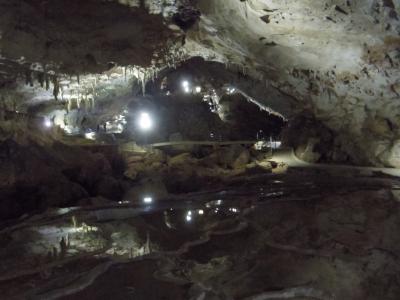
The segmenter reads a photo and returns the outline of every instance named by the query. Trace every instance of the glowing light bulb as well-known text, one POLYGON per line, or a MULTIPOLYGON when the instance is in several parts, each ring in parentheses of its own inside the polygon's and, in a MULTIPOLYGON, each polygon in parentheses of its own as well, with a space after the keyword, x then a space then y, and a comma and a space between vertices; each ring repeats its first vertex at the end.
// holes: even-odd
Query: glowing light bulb
POLYGON ((202 87, 198 86, 195 88, 195 92, 198 93, 200 93, 202 89, 200 88, 202 87))
POLYGON ((198 209, 198 214, 201 215, 205 214, 204 213, 204 212, 201 208, 199 211, 198 209))
POLYGON ((48 119, 47 118, 44 122, 44 126, 48 128, 52 127, 52 122, 48 119))
POLYGON ((144 203, 149 204, 153 202, 153 201, 152 197, 144 197, 143 200, 144 203))
POLYGON ((152 120, 151 119, 149 114, 145 112, 142 112, 140 115, 138 123, 140 128, 143 130, 148 130, 152 128, 153 124, 152 120))
POLYGON ((190 93, 190 91, 191 91, 189 82, 186 80, 185 79, 182 83, 182 86, 185 93, 190 93))

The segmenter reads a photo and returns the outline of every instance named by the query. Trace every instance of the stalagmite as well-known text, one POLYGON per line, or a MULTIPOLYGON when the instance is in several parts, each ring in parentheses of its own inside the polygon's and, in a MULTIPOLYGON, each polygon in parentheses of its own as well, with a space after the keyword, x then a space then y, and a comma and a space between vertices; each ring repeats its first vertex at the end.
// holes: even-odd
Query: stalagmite
POLYGON ((26 85, 30 84, 28 85, 33 86, 32 77, 32 71, 30 70, 26 70, 25 74, 26 78, 26 85))
POLYGON ((60 247, 60 255, 62 259, 66 254, 67 250, 67 245, 66 241, 64 237, 62 237, 59 243, 60 247))

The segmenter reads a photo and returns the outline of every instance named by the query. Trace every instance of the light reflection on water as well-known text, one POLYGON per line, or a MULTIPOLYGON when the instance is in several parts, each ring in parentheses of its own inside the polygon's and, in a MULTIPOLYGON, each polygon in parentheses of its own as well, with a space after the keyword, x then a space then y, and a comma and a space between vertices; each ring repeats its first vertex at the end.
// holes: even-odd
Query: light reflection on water
MULTIPOLYGON (((112 243, 107 250, 110 255, 120 255, 128 257, 132 257, 146 253, 156 245, 160 245, 160 249, 175 250, 185 242, 197 240, 210 230, 215 228, 226 220, 222 227, 228 223, 228 227, 240 220, 243 213, 256 207, 269 209, 271 203, 283 202, 295 200, 308 200, 313 196, 320 197, 321 192, 337 191, 337 187, 350 190, 375 189, 389 188, 395 191, 400 189, 400 184, 386 179, 372 181, 348 179, 335 181, 324 178, 318 178, 313 181, 299 177, 289 181, 276 180, 253 182, 246 182, 231 188, 225 186, 223 191, 215 191, 205 192, 168 199, 158 199, 149 193, 140 198, 139 203, 123 203, 105 208, 92 208, 88 209, 72 208, 61 209, 57 211, 58 215, 50 215, 51 219, 45 221, 39 219, 37 224, 46 224, 36 230, 22 231, 16 231, 13 237, 27 249, 26 253, 45 257, 49 249, 60 248, 60 239, 66 238, 71 248, 67 250, 67 255, 97 250, 107 245, 109 239, 107 233, 111 233, 112 243), (69 219, 76 216, 79 222, 75 224, 69 219)), ((9 261, 10 266, 16 263, 12 257, 9 261)))
MULTIPOLYGON (((128 219, 141 215, 152 215, 169 216, 168 226, 172 228, 183 227, 193 228, 205 220, 210 220, 217 218, 231 217, 240 214, 244 209, 277 201, 314 199, 321 196, 322 192, 336 191, 338 189, 372 189, 377 188, 363 178, 345 179, 339 177, 311 176, 297 176, 289 178, 277 177, 272 178, 262 177, 240 183, 233 187, 225 186, 223 190, 205 191, 163 199, 157 199, 152 197, 151 191, 141 197, 137 203, 132 202, 126 205, 120 205, 120 208, 112 207, 92 212, 93 216, 99 221, 128 219)), ((390 186, 396 189, 400 189, 400 184, 391 182, 390 186)))
MULTIPOLYGON (((168 228, 178 230, 200 230, 209 223, 210 223, 234 217, 240 213, 240 209, 236 207, 221 206, 219 207, 211 207, 209 203, 205 203, 205 205, 199 208, 199 207, 196 208, 190 207, 186 209, 172 209, 172 208, 163 211, 164 221, 165 224, 168 228)), ((216 200, 211 202, 215 203, 223 203, 216 200)))

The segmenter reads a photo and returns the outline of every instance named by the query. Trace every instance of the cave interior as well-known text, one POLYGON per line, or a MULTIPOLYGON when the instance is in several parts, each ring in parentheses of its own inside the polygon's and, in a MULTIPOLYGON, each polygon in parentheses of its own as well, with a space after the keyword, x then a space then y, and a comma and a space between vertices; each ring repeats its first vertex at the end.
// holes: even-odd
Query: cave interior
POLYGON ((0 193, 0 299, 18 299, 269 300, 289 299, 298 300, 398 300, 400 293, 400 90, 400 0, 0 0, 0 193))

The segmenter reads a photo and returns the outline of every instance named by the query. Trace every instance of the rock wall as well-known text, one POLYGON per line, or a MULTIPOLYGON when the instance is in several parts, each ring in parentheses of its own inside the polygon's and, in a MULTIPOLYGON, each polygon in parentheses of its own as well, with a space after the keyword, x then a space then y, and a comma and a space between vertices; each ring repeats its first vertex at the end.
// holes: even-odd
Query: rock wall
POLYGON ((197 28, 189 32, 186 46, 189 50, 206 57, 243 66, 252 77, 264 82, 284 95, 294 97, 292 112, 309 111, 336 135, 337 144, 357 163, 399 167, 399 120, 400 112, 399 101, 400 67, 399 38, 400 24, 398 15, 399 9, 399 1, 263 1, 259 0, 239 1, 215 1, 201 0, 199 4, 202 16, 197 28))

